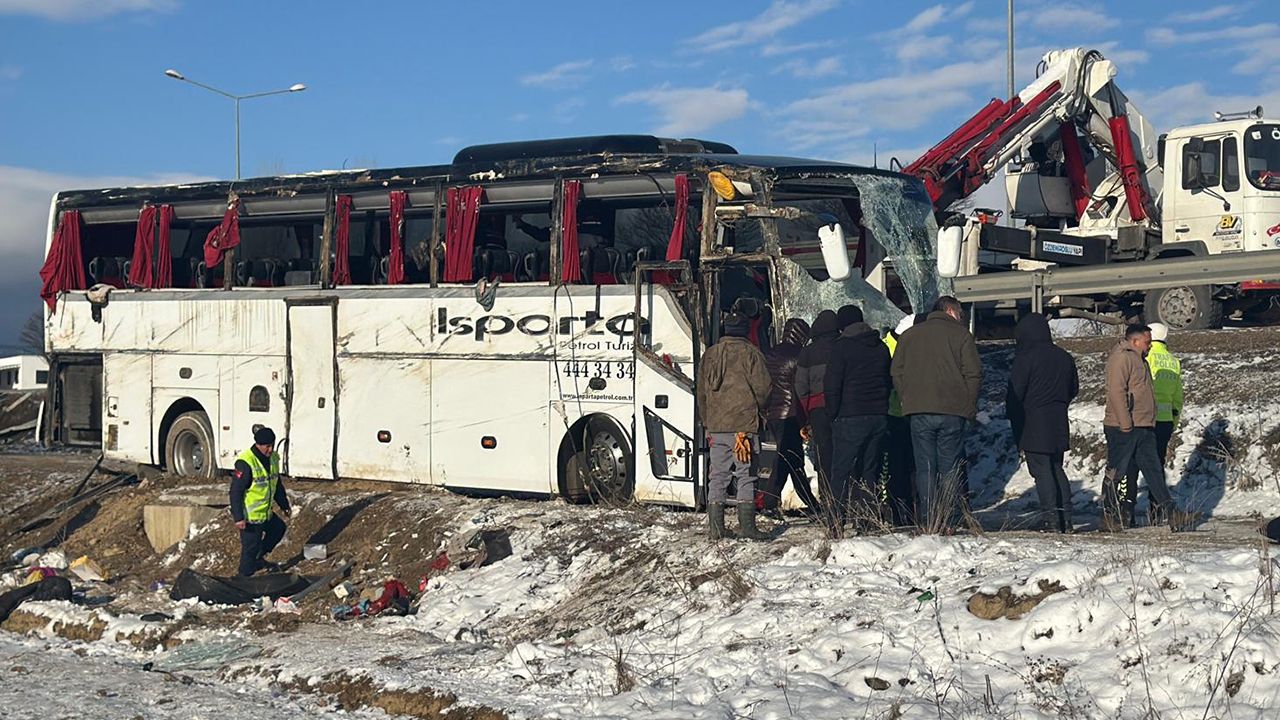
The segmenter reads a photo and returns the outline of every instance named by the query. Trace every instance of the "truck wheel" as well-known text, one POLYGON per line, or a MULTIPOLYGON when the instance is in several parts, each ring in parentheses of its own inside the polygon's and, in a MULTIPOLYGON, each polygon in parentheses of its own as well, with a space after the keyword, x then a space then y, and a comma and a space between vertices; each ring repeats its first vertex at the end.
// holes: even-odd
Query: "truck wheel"
POLYGON ((633 449, 626 433, 613 419, 602 415, 588 417, 585 424, 571 440, 577 451, 567 457, 564 468, 566 497, 571 501, 590 500, 599 503, 617 504, 630 502, 634 488, 634 472, 633 449))
POLYGON ((215 478, 216 464, 212 431, 208 418, 204 412, 195 411, 182 414, 173 423, 166 438, 164 455, 168 472, 182 476, 210 479, 215 478))
POLYGON ((1213 297, 1212 288, 1208 286, 1183 286, 1147 291, 1144 302, 1144 314, 1147 322, 1160 322, 1174 330, 1189 330, 1214 329, 1222 327, 1223 317, 1223 307, 1221 302, 1213 297))

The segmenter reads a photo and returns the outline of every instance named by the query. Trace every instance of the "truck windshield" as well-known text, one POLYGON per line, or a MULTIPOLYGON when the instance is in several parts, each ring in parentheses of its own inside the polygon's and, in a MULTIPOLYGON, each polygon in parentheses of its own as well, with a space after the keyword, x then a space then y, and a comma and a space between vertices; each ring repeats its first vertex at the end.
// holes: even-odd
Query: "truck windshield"
POLYGON ((1256 187, 1263 190, 1280 190, 1280 125, 1255 125, 1246 130, 1244 143, 1245 157, 1245 172, 1250 182, 1256 187))

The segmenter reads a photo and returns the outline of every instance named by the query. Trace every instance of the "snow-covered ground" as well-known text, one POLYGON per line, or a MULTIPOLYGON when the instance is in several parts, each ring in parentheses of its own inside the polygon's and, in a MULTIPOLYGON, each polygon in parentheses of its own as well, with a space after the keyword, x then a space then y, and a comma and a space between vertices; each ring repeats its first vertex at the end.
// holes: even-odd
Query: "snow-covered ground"
MULTIPOLYGON (((1251 531, 1254 517, 1280 514, 1280 417, 1271 408, 1280 373, 1269 364, 1276 343, 1246 331, 1230 334, 1252 350, 1238 353, 1232 344, 1189 346, 1183 354, 1189 405, 1168 473, 1178 499, 1209 518, 1196 532, 1175 535, 1158 526, 1116 535, 1086 533, 1065 537, 1012 530, 1034 506, 1032 483, 1011 445, 1003 405, 1003 375, 1012 357, 1007 346, 983 348, 988 375, 969 450, 974 507, 988 533, 938 538, 899 534, 828 542, 814 526, 795 520, 770 544, 707 541, 699 514, 648 508, 572 507, 560 503, 461 498, 441 492, 402 493, 373 504, 329 546, 339 554, 352 533, 404 529, 364 551, 370 560, 356 575, 369 582, 397 570, 395 549, 417 552, 432 528, 502 527, 510 531, 515 555, 490 566, 432 576, 415 615, 340 623, 261 615, 247 608, 209 608, 135 590, 98 609, 64 603, 24 604, 26 636, 0 634, 0 717, 215 717, 268 718, 413 716, 461 718, 1219 718, 1280 718, 1280 616, 1275 615, 1276 551, 1251 531), (143 624, 139 612, 168 612, 173 621, 143 624), (141 639, 163 637, 180 646, 169 652, 141 639), (145 672, 148 661, 172 673, 145 672)), ((1094 522, 1102 478, 1101 380, 1106 341, 1075 341, 1083 392, 1072 412, 1075 447, 1067 466, 1082 527, 1094 522)), ((210 550, 228 527, 219 519, 165 556, 174 571, 185 562, 214 569, 230 561, 210 550)), ((300 510, 326 517, 351 501, 313 488, 297 492, 300 510)), ((336 601, 326 596, 307 601, 313 611, 336 601)), ((415 567, 430 563, 432 548, 424 547, 415 567)))
MULTIPOLYGON (((349 623, 305 623, 292 632, 262 635, 207 629, 183 630, 184 648, 247 646, 261 653, 207 670, 177 668, 195 682, 186 686, 138 669, 147 660, 163 666, 168 655, 112 640, 116 631, 137 632, 137 618, 107 618, 105 639, 77 646, 88 658, 72 655, 68 641, 6 638, 0 648, 9 680, 0 698, 5 708, 32 709, 31 717, 59 717, 87 704, 121 717, 206 717, 231 703, 277 718, 315 715, 324 699, 297 693, 300 688, 367 681, 381 689, 455 694, 460 704, 502 709, 513 717, 616 718, 1081 717, 1203 717, 1268 718, 1280 711, 1280 616, 1274 615, 1274 560, 1263 546, 1196 550, 1192 541, 1155 529, 1118 537, 1056 537, 1019 533, 998 537, 883 537, 827 542, 810 528, 791 528, 775 545, 710 544, 686 514, 508 505, 488 517, 515 530, 515 556, 488 567, 433 578, 416 616, 349 623), (1052 591, 1018 618, 982 619, 969 610, 975 592, 997 593, 1004 585, 1014 597, 1052 591), (618 550, 582 538, 577 522, 593 523, 596 535, 620 539, 618 550), (188 704, 190 714, 166 714, 165 698, 188 704)), ((23 607, 59 622, 85 621, 95 612, 63 603, 32 603, 23 607)), ((181 609, 157 597, 155 604, 171 612, 181 609)))

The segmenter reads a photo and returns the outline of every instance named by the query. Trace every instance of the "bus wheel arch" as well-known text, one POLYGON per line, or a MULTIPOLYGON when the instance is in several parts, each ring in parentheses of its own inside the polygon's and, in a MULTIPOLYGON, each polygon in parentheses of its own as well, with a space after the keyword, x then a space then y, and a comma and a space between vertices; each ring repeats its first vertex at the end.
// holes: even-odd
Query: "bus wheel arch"
POLYGON ((162 419, 158 438, 162 453, 161 460, 165 468, 174 474, 211 479, 216 476, 217 470, 214 433, 207 413, 202 405, 193 398, 186 397, 172 403, 162 419))
POLYGON ((558 493, 571 502, 584 502, 625 503, 631 500, 634 492, 635 474, 634 447, 629 433, 617 419, 607 414, 599 413, 581 417, 571 425, 562 438, 558 454, 558 493))

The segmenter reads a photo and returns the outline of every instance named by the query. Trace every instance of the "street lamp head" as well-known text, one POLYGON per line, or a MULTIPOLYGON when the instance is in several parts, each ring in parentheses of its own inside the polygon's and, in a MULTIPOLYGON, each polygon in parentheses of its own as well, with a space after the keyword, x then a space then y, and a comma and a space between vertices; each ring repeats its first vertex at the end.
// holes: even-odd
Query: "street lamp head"
POLYGON ((180 80, 185 80, 186 78, 179 72, 172 68, 164 70, 164 74, 169 77, 180 80))
POLYGON ((299 92, 303 91, 307 89, 306 84, 298 83, 293 85, 288 88, 289 92, 299 92))

